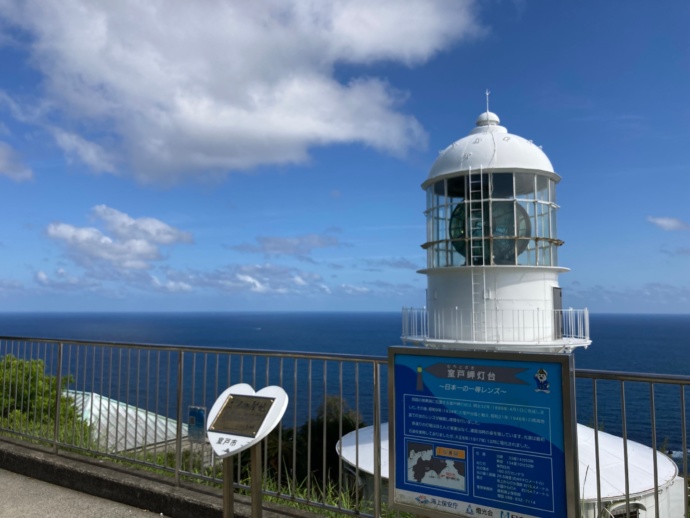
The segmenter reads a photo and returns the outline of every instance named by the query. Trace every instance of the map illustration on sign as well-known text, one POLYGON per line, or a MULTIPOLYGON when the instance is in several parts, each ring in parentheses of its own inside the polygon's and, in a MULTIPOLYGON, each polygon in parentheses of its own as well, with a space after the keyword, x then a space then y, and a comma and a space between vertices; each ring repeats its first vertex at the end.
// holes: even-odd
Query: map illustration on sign
MULTIPOLYGON (((462 492, 466 490, 465 478, 466 462, 435 455, 433 444, 413 442, 408 442, 407 447, 408 454, 407 459, 407 478, 409 482, 414 482, 453 489, 462 492)), ((456 449, 464 458, 464 452, 456 449)))

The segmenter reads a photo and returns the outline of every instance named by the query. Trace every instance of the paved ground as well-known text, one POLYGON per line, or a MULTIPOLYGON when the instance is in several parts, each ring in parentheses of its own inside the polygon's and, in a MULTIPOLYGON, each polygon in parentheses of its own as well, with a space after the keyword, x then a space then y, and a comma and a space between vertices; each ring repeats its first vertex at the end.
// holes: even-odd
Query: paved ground
MULTIPOLYGON (((220 490, 209 488, 174 486, 172 478, 127 469, 104 462, 94 462, 66 452, 58 455, 44 448, 32 447, 13 441, 0 439, 0 518, 156 518, 160 517, 191 518, 222 518, 223 502, 220 490), (147 507, 156 512, 146 512, 147 507)), ((263 518, 317 518, 322 515, 273 504, 263 503, 263 518)), ((237 493, 234 498, 234 518, 251 518, 251 498, 237 493)))
POLYGON ((0 470, 0 518, 124 518, 154 518, 160 515, 55 485, 30 478, 8 471, 0 470))

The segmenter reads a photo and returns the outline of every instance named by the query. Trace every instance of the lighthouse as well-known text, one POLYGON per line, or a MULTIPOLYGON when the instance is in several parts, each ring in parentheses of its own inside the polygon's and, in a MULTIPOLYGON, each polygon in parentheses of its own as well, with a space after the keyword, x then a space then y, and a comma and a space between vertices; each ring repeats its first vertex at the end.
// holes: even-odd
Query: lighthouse
POLYGON ((441 151, 422 186, 426 193, 426 267, 418 272, 428 277, 425 308, 403 308, 403 344, 427 347, 390 347, 389 352, 389 422, 365 427, 343 436, 336 448, 355 478, 366 474, 362 495, 375 503, 381 500, 376 478, 389 479, 389 500, 397 509, 432 516, 477 516, 477 508, 494 516, 580 516, 588 518, 656 513, 661 517, 675 517, 683 514, 685 483, 674 461, 656 449, 575 422, 573 349, 590 345, 588 310, 563 308, 559 276, 569 270, 558 263, 558 251, 564 242, 558 237, 556 188, 560 180, 545 152, 531 141, 510 133, 487 107, 469 133, 441 151), (578 483, 579 502, 571 490, 578 483))
POLYGON ((468 134, 441 151, 422 186, 426 193, 426 242, 421 245, 427 255, 427 267, 419 272, 428 276, 426 308, 403 308, 403 343, 439 348, 552 352, 570 352, 575 348, 590 345, 587 309, 564 309, 558 277, 569 270, 558 265, 558 249, 564 242, 558 238, 556 187, 560 180, 546 154, 532 141, 508 132, 496 114, 491 111, 479 115, 474 128, 468 134))

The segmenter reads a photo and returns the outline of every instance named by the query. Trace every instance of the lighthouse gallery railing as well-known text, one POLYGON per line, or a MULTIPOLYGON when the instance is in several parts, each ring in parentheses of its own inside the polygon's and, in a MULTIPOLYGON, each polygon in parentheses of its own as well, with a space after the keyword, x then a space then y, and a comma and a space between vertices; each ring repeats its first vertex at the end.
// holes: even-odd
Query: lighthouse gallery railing
POLYGON ((589 314, 587 309, 541 310, 495 310, 480 312, 459 308, 430 311, 425 308, 406 308, 402 309, 402 338, 404 342, 418 343, 427 340, 434 340, 452 342, 491 342, 548 344, 556 342, 581 341, 589 341, 589 314))

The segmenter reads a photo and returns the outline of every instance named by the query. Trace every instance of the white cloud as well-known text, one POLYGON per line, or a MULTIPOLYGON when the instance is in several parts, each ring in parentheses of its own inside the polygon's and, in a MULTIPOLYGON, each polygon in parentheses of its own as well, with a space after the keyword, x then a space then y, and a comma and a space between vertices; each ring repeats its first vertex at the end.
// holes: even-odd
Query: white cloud
POLYGON ((91 279, 82 278, 69 274, 64 268, 58 268, 51 277, 42 270, 37 272, 34 277, 34 281, 43 287, 61 291, 80 291, 86 288, 98 287, 98 283, 91 279))
POLYGON ((650 216, 646 219, 650 222, 660 228, 667 231, 686 230, 690 230, 690 224, 681 220, 675 218, 661 217, 654 217, 650 216))
POLYGON ((167 276, 170 280, 187 283, 195 288, 215 290, 226 293, 239 293, 248 292, 264 295, 294 295, 307 296, 317 294, 330 293, 329 288, 323 284, 320 274, 294 268, 267 263, 263 264, 228 265, 214 271, 204 271, 183 273, 178 271, 168 271, 167 276))
POLYGON ((564 287, 564 296, 567 297, 566 305, 577 307, 588 307, 592 312, 603 313, 613 312, 628 313, 690 313, 690 284, 681 282, 672 284, 660 282, 652 282, 639 285, 622 287, 622 286, 583 285, 579 283, 564 287))
POLYGON ((95 143, 88 141, 76 134, 67 132, 57 128, 53 128, 52 132, 55 139, 58 144, 68 155, 77 157, 96 172, 108 172, 112 173, 116 172, 112 157, 102 147, 95 143))
POLYGON ((228 247, 228 248, 242 252, 251 253, 260 253, 269 256, 291 256, 307 260, 309 260, 308 256, 316 249, 346 246, 338 240, 338 238, 329 233, 317 234, 312 233, 297 236, 287 237, 263 236, 256 237, 257 244, 250 244, 246 243, 228 247))
POLYGON ((90 227, 79 228, 65 223, 52 223, 47 228, 47 233, 49 237, 63 242, 67 247, 74 257, 79 257, 85 261, 91 260, 104 261, 119 268, 128 269, 145 269, 149 267, 149 262, 160 258, 159 250, 156 246, 141 239, 133 239, 125 241, 117 241, 105 235, 98 229, 90 227))
POLYGON ((241 274, 237 273, 236 277, 240 282, 245 284, 250 287, 250 291, 261 293, 265 293, 271 291, 279 293, 286 293, 287 289, 278 287, 272 290, 271 288, 256 278, 252 276, 245 274, 241 274))
POLYGON ((360 295, 369 294, 371 290, 369 288, 361 286, 357 286, 349 284, 342 284, 339 288, 345 293, 349 295, 360 295))
POLYGON ((0 294, 6 294, 4 293, 14 292, 22 289, 22 284, 16 280, 4 279, 0 279, 0 294))
POLYGON ((33 173, 31 169, 24 164, 22 162, 15 151, 7 144, 0 141, 0 176, 5 176, 17 182, 33 179, 33 173))
POLYGON ((158 291, 173 293, 189 292, 193 291, 193 288, 188 282, 174 281, 169 280, 161 282, 156 276, 151 276, 151 286, 158 291))
POLYGON ((135 219, 124 213, 104 205, 99 205, 92 208, 92 213, 104 222, 107 229, 115 235, 119 240, 143 239, 158 244, 169 244, 191 242, 192 240, 191 234, 176 229, 157 219, 145 217, 135 219))
MULTIPOLYGON (((404 283, 392 283, 381 280, 355 283, 342 281, 336 284, 329 284, 319 273, 298 268, 269 263, 261 264, 230 264, 212 271, 197 270, 193 271, 166 269, 165 274, 170 285, 182 285, 188 287, 189 291, 202 292, 218 292, 231 295, 250 295, 257 298, 281 298, 292 301, 296 297, 307 299, 333 296, 358 297, 362 296, 395 298, 406 297, 421 298, 423 289, 404 283)), ((160 287, 165 284, 159 281, 160 287)))
POLYGON ((150 268, 152 262, 161 259, 160 245, 166 245, 191 241, 191 235, 174 228, 157 219, 149 218, 134 219, 126 214, 101 204, 93 208, 93 213, 104 222, 111 235, 106 234, 98 228, 90 227, 79 227, 59 222, 48 225, 46 232, 49 237, 62 243, 66 248, 68 255, 76 262, 88 268, 95 269, 103 267, 121 270, 142 270, 150 268))
POLYGON ((307 158, 309 147, 341 143, 359 143, 397 155, 424 144, 427 136, 417 120, 399 110, 406 96, 378 77, 336 78, 334 71, 339 63, 367 64, 386 61, 412 66, 426 61, 457 42, 481 34, 474 0, 263 0, 259 2, 241 2, 168 0, 101 2, 71 0, 55 3, 33 0, 14 2, 0 2, 0 19, 30 35, 32 62, 44 76, 42 98, 32 103, 44 107, 38 115, 52 129, 59 145, 97 170, 110 171, 119 163, 145 181, 163 181, 206 172, 244 169, 263 164, 300 162, 307 158))
POLYGON ((402 269, 417 270, 421 269, 420 264, 415 263, 404 257, 397 258, 375 259, 365 259, 365 263, 378 271, 382 269, 402 269))

